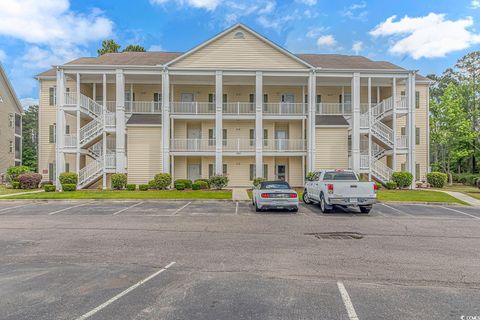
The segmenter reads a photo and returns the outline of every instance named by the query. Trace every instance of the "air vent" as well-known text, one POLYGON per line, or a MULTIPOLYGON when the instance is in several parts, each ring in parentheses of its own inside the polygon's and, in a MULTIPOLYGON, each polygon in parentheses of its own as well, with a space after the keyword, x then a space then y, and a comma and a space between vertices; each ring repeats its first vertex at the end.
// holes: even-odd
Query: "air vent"
POLYGON ((353 232, 326 232, 324 233, 305 233, 305 235, 313 236, 317 238, 318 239, 322 239, 341 240, 358 240, 363 238, 364 237, 361 233, 353 232))
POLYGON ((240 32, 236 32, 234 35, 234 39, 244 39, 245 37, 244 33, 239 31, 240 32))

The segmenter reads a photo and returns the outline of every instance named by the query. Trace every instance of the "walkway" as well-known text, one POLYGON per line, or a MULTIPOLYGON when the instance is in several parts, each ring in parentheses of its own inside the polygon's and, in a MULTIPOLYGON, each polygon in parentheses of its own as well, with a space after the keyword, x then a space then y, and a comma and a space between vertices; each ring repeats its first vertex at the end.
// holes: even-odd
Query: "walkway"
POLYGON ((34 190, 36 191, 20 192, 16 193, 12 193, 0 195, 0 198, 10 197, 20 195, 22 195, 36 193, 44 192, 44 190, 34 190))
POLYGON ((246 188, 233 188, 232 191, 232 200, 235 201, 249 201, 250 199, 248 195, 247 190, 246 188))
POLYGON ((434 191, 439 191, 444 192, 450 195, 467 203, 474 207, 480 207, 480 200, 477 199, 463 193, 451 191, 437 190, 434 191))

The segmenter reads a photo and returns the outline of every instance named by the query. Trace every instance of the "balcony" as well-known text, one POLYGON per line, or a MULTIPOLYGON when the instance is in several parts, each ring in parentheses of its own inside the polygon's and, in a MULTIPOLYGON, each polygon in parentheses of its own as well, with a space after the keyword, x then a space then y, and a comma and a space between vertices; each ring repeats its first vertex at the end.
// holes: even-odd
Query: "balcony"
POLYGON ((263 103, 263 115, 268 117, 270 116, 279 117, 306 116, 308 104, 302 103, 298 103, 281 102, 277 103, 263 103))
POLYGON ((128 113, 161 113, 162 111, 162 102, 156 101, 126 101, 125 104, 125 112, 128 113))
POLYGON ((215 152, 215 139, 171 139, 170 148, 172 152, 215 152))
MULTIPOLYGON (((172 152, 189 153, 215 153, 216 139, 171 139, 170 149, 172 152)), ((306 148, 306 141, 302 139, 263 139, 263 151, 266 153, 272 153, 305 152, 306 148)), ((256 148, 256 140, 252 139, 224 139, 222 145, 222 153, 254 153, 256 148)))
POLYGON ((302 139, 264 139, 263 151, 267 153, 274 152, 302 152, 306 151, 306 140, 302 139))

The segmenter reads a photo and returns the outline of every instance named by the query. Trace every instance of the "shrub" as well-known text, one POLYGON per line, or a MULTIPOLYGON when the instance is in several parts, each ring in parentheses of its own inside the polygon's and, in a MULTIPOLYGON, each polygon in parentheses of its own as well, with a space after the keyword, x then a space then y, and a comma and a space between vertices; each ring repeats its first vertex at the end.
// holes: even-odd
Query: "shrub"
POLYGON ((40 183, 42 179, 42 175, 38 173, 23 173, 17 177, 21 189, 34 189, 38 188, 40 183))
POLYGON ((258 178, 254 178, 253 182, 253 186, 256 187, 258 186, 263 182, 267 180, 262 177, 256 177, 258 178))
POLYGON ((20 182, 16 181, 12 181, 11 183, 12 187, 12 189, 20 189, 20 182))
MULTIPOLYGON (((208 182, 202 181, 203 180, 198 180, 194 183, 199 185, 200 189, 205 190, 205 189, 209 189, 209 185, 208 182)), ((192 187, 193 189, 193 184, 192 187)))
POLYGON ((113 189, 120 190, 125 188, 127 183, 127 175, 125 174, 113 174, 111 177, 111 181, 112 187, 113 189))
POLYGON ((192 180, 186 179, 178 179, 174 181, 174 185, 178 183, 182 183, 186 186, 184 187, 188 189, 192 188, 192 180))
POLYGON ((308 172, 306 176, 306 180, 308 181, 312 181, 316 178, 316 174, 313 172, 308 172))
POLYGON ((42 188, 46 185, 51 185, 55 184, 51 181, 42 181, 40 184, 40 185, 42 188))
POLYGON ((65 184, 73 184, 77 185, 78 181, 78 176, 76 173, 70 172, 64 172, 59 175, 59 180, 62 186, 65 184))
POLYGON ((153 187, 156 189, 165 189, 171 184, 172 180, 171 175, 168 173, 160 173, 156 175, 155 176, 153 180, 153 187))
POLYGON ((180 182, 179 182, 175 184, 175 188, 180 191, 180 190, 184 190, 185 188, 185 184, 180 182))
POLYGON ((126 187, 127 190, 130 191, 135 191, 136 189, 136 184, 127 184, 126 187))
POLYGON ((148 191, 149 189, 149 185, 147 184, 140 184, 139 186, 139 190, 142 191, 148 191))
POLYGON ((390 181, 386 183, 386 187, 388 190, 392 190, 397 188, 397 183, 392 181, 390 181))
POLYGON ((147 185, 148 185, 148 188, 151 189, 157 189, 155 184, 155 180, 150 180, 147 185))
POLYGON ((399 188, 402 189, 411 186, 411 185, 413 181, 413 176, 410 172, 402 171, 400 172, 394 172, 391 177, 391 180, 396 183, 399 188))
POLYGON ((379 190, 383 187, 381 183, 375 182, 375 183, 377 190, 379 190))
POLYGON ((9 182, 12 182, 17 181, 18 183, 18 177, 22 174, 31 172, 30 168, 27 166, 12 166, 7 169, 7 178, 9 182))
POLYGON ((444 173, 438 172, 431 172, 426 175, 427 181, 432 187, 439 188, 443 188, 446 183, 447 183, 448 179, 448 175, 444 173))
POLYGON ((76 191, 76 187, 78 187, 74 184, 64 184, 66 185, 62 185, 62 187, 63 191, 67 192, 76 191))
POLYGON ((54 192, 56 189, 55 185, 51 184, 45 184, 43 187, 45 192, 54 192))
POLYGON ((209 184, 212 188, 220 190, 221 189, 227 186, 229 181, 228 177, 225 175, 212 175, 209 180, 209 184))
MULTIPOLYGON (((203 182, 205 183, 207 187, 205 189, 208 189, 209 187, 209 180, 207 179, 198 179, 194 181, 196 183, 203 182)), ((203 189, 205 188, 201 188, 203 189)))
POLYGON ((192 190, 200 190, 200 184, 196 183, 193 183, 192 186, 192 190))

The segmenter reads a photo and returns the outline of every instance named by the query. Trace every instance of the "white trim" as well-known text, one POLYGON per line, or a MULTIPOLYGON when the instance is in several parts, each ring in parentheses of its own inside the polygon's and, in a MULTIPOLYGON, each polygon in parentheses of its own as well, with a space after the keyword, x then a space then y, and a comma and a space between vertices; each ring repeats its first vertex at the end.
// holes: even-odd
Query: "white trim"
POLYGON ((17 96, 9 79, 7 76, 1 63, 0 64, 0 76, 4 78, 8 89, 13 97, 14 102, 15 106, 20 114, 21 115, 23 115, 23 108, 17 96))

